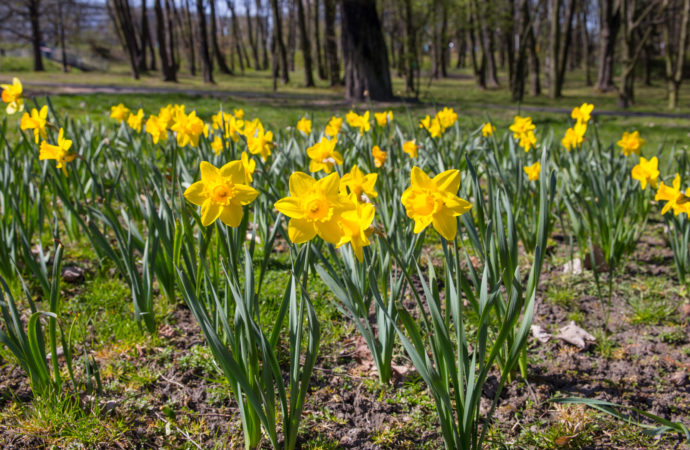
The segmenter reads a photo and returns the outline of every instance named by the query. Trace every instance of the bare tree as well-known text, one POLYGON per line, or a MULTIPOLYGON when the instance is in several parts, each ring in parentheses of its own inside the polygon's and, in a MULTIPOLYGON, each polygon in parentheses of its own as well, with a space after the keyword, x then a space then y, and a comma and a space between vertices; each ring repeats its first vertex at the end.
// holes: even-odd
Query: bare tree
POLYGON ((139 79, 140 75, 138 55, 140 54, 141 49, 136 38, 137 34, 135 28, 130 6, 128 0, 109 0, 107 4, 110 13, 116 28, 117 33, 124 48, 129 57, 130 65, 133 79, 139 79))
POLYGON ((572 26, 576 3, 576 0, 568 0, 567 10, 563 24, 565 28, 561 34, 560 11, 561 13, 562 0, 551 0, 549 13, 550 17, 549 50, 549 92, 551 98, 561 98, 567 60, 572 34, 572 26))
POLYGON ((284 84, 288 84, 289 80, 287 54, 283 37, 282 23, 278 1, 279 0, 270 0, 273 13, 274 33, 274 37, 276 44, 276 50, 274 53, 274 75, 279 67, 281 72, 281 77, 284 84), (276 52, 279 59, 275 58, 276 52))
POLYGON ((607 92, 616 88, 613 82, 614 56, 616 39, 620 26, 621 19, 620 15, 619 0, 601 0, 599 1, 600 17, 599 42, 599 69, 597 81, 595 88, 598 92, 607 92))
POLYGON ((201 44, 201 58, 203 78, 205 83, 214 83, 212 61, 210 55, 208 33, 206 25, 206 15, 203 0, 196 0, 197 9, 197 13, 199 25, 199 40, 201 44))
POLYGON ((339 60, 338 59, 338 51, 336 39, 335 21, 336 9, 336 0, 324 0, 324 13, 325 35, 325 56, 327 63, 330 85, 333 86, 341 84, 339 60))
POLYGON ((172 48, 169 36, 166 32, 166 23, 161 2, 161 0, 154 0, 154 8, 156 20, 156 34, 158 42, 158 47, 161 64, 161 70, 163 81, 177 81, 176 73, 176 69, 173 62, 170 57, 172 54, 172 48))
POLYGON ((665 64, 665 70, 667 82, 668 96, 668 106, 673 109, 678 107, 679 98, 679 90, 683 77, 683 65, 685 61, 685 55, 688 42, 688 28, 690 16, 690 0, 682 0, 682 9, 679 15, 677 10, 669 5, 669 0, 663 0, 663 6, 666 11, 665 17, 663 23, 663 33, 665 64))
POLYGON ((306 22, 304 8, 302 0, 295 0, 297 3, 299 29, 300 33, 300 40, 303 59, 305 79, 305 87, 314 87, 314 83, 312 63, 311 46, 306 26, 306 22))
POLYGON ((314 40, 314 47, 317 60, 317 67, 318 75, 319 79, 323 80, 327 79, 326 72, 322 55, 320 29, 320 23, 319 0, 314 0, 314 22, 313 26, 314 40))
POLYGON ((210 32, 212 52, 221 73, 226 74, 232 74, 232 70, 228 67, 219 45, 218 40, 216 9, 216 0, 210 0, 210 32))

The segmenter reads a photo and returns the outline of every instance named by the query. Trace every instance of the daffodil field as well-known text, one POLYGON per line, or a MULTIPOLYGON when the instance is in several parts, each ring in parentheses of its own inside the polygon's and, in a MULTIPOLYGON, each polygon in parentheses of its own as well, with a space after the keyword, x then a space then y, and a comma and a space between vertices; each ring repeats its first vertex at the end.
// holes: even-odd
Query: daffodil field
MULTIPOLYGON (((605 334, 616 283, 651 222, 664 224, 666 245, 672 250, 673 283, 684 291, 690 276, 690 188, 684 190, 690 170, 684 150, 658 148, 659 156, 644 158, 644 130, 622 130, 618 142, 601 142, 591 104, 574 107, 563 138, 519 115, 509 129, 498 129, 488 121, 476 130, 460 127, 457 114, 450 106, 419 119, 415 128, 400 126, 393 111, 356 111, 316 124, 307 115, 287 129, 273 129, 240 110, 223 105, 214 117, 201 117, 184 105, 162 105, 158 111, 144 111, 125 104, 113 105, 109 121, 77 121, 57 115, 48 99, 25 98, 19 79, 1 88, 5 105, 0 134, 0 283, 2 287, 0 339, 28 381, 34 398, 59 398, 73 393, 100 396, 103 377, 88 343, 71 339, 75 318, 65 316, 60 274, 65 245, 86 241, 98 260, 128 287, 133 322, 153 337, 160 329, 155 310, 159 302, 187 305, 233 400, 245 449, 301 447, 305 404, 309 399, 326 329, 314 308, 313 279, 326 286, 336 310, 365 344, 380 384, 395 386, 396 366, 403 359, 421 380, 432 401, 440 443, 448 449, 475 449, 499 445, 491 431, 506 388, 531 376, 533 319, 543 291, 549 248, 560 245, 564 253, 591 268, 594 295, 606 316, 605 334), (286 255, 285 282, 277 287, 267 276, 278 253, 286 255), (267 316, 266 289, 281 291, 280 303, 267 316)), ((682 423, 641 411, 660 425, 656 432, 690 435, 682 423)), ((630 422, 615 406, 585 398, 580 401, 630 422)))

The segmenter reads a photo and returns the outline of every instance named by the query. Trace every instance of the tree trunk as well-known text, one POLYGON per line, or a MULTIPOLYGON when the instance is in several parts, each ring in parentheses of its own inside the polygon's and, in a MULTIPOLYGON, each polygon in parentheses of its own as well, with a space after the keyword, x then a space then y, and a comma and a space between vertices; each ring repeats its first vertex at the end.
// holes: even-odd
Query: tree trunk
POLYGON ((34 71, 44 71, 44 68, 41 49, 42 37, 40 23, 40 0, 28 0, 28 10, 31 27, 32 46, 34 59, 33 68, 34 66, 34 71))
POLYGON ((146 72, 148 69, 147 58, 146 54, 151 40, 148 23, 147 2, 146 0, 141 0, 141 19, 140 42, 140 53, 138 56, 139 72, 146 72))
MULTIPOLYGON (((280 9, 278 4, 278 0, 271 0, 271 4, 273 13, 274 33, 274 38, 277 43, 277 51, 279 58, 282 82, 286 85, 289 81, 287 54, 283 37, 282 23, 280 13, 280 9)), ((276 64, 274 64, 274 71, 277 70, 276 64)), ((275 58, 276 61, 279 61, 275 58)))
POLYGON ((217 35, 217 31, 216 0, 210 0, 210 30, 211 44, 213 56, 217 63, 221 73, 231 75, 232 73, 226 62, 219 45, 217 35))
POLYGON ((198 0, 196 1, 199 26, 199 34, 201 57, 203 80, 206 83, 214 83, 213 74, 213 68, 210 54, 208 34, 206 23, 206 17, 203 0, 198 0))
POLYGON ((187 37, 188 60, 190 75, 192 76, 196 76, 196 53, 194 35, 195 35, 194 30, 193 24, 191 18, 191 14, 189 4, 189 0, 185 0, 185 10, 186 28, 186 32, 184 33, 187 37))
POLYGON ((614 0, 600 0, 600 9, 601 13, 600 20, 599 42, 600 46, 599 53, 599 69, 597 81, 595 89, 600 92, 607 92, 616 88, 613 82, 614 55, 617 35, 620 27, 620 9, 614 6, 614 0))
POLYGON ((568 9, 565 19, 565 26, 566 26, 563 37, 563 44, 560 50, 559 57, 559 65, 556 82, 556 97, 562 97, 562 90, 564 82, 570 46, 572 37, 572 29, 573 19, 576 8, 576 0, 569 0, 568 9))
POLYGON ((590 70, 591 66, 591 62, 590 47, 591 43, 587 25, 587 7, 588 9, 587 2, 582 2, 581 7, 581 31, 583 38, 583 54, 584 66, 586 81, 586 86, 592 86, 593 82, 592 82, 590 70))
POLYGON ((305 80, 305 87, 314 87, 314 83, 312 63, 311 46, 308 33, 307 31, 303 0, 294 0, 297 2, 299 33, 300 31, 300 40, 303 59, 305 80))
POLYGON ((158 43, 158 47, 163 81, 176 81, 176 73, 174 65, 169 58, 169 54, 172 54, 172 48, 166 38, 165 22, 163 14, 163 11, 160 0, 155 0, 154 4, 154 8, 156 20, 156 32, 158 43))
POLYGON ((530 94, 532 96, 537 96, 541 94, 540 69, 540 65, 539 56, 536 49, 536 38, 532 27, 531 26, 528 32, 529 61, 531 85, 530 94))
POLYGON ((245 0, 245 10, 247 26, 247 31, 249 38, 249 42, 254 62, 254 67, 256 71, 260 70, 260 65, 258 49, 254 34, 253 26, 251 16, 251 3, 249 0, 245 0))
MULTIPOLYGON (((663 23, 663 34, 665 57, 665 72, 667 81, 668 97, 668 107, 674 109, 678 107, 679 99, 679 91, 683 76, 683 67, 685 60, 685 55, 688 42, 688 27, 690 19, 690 0, 683 0, 683 7, 680 19, 680 26, 678 32, 678 39, 675 43, 675 49, 672 37, 672 30, 673 16, 667 16, 663 23)), ((664 8, 668 8, 668 0, 664 0, 664 8)))
POLYGON ((325 43, 325 58, 327 62, 328 73, 331 86, 341 85, 340 71, 336 38, 335 24, 336 6, 336 0, 324 0, 325 43))
POLYGON ((262 14, 263 8, 261 0, 256 0, 257 14, 257 40, 256 38, 257 45, 261 44, 261 70, 268 70, 267 29, 267 22, 262 14))
POLYGON ((295 55, 297 47, 297 30, 295 15, 296 8, 295 5, 295 0, 290 0, 290 5, 288 19, 288 35, 287 39, 288 53, 289 70, 294 72, 295 68, 295 55))
MULTIPOLYGON (((136 33, 130 12, 128 0, 112 0, 112 14, 118 35, 123 46, 129 57, 130 66, 133 79, 139 79, 140 75, 138 61, 138 57, 139 51, 136 39, 136 33)), ((40 41, 40 29, 38 29, 38 40, 40 41)), ((37 70, 43 70, 42 61, 41 59, 41 68, 37 70)), ((40 44, 38 48, 40 57, 40 44)), ((34 34, 34 42, 37 37, 34 34)), ((33 27, 33 18, 32 20, 32 29, 33 27)), ((31 3, 35 3, 33 0, 31 3)))
POLYGON ((231 22, 233 37, 234 44, 238 55, 239 63, 241 72, 244 72, 245 68, 243 57, 243 50, 244 44, 242 40, 236 15, 233 0, 227 0, 227 6, 230 11, 231 15, 231 22))
POLYGON ((481 30, 481 41, 483 52, 483 59, 485 86, 489 88, 495 88, 499 86, 497 71, 494 53, 494 41, 493 32, 487 21, 487 12, 486 8, 490 6, 482 2, 483 8, 479 16, 479 22, 481 30))
POLYGON ((63 2, 58 2, 58 9, 59 31, 59 35, 61 51, 61 56, 62 72, 64 73, 68 72, 68 68, 66 55, 65 40, 64 20, 63 9, 63 2))
POLYGON ((479 24, 477 9, 476 0, 470 0, 468 4, 468 25, 473 71, 478 86, 482 89, 486 89, 486 69, 485 58, 483 55, 481 61, 478 61, 477 54, 477 48, 482 46, 481 32, 478 30, 479 24))
POLYGON ((314 0, 314 22, 313 26, 314 40, 314 47, 317 60, 317 66, 318 76, 320 80, 326 80, 327 76, 323 58, 322 54, 320 30, 320 17, 319 0, 314 0))
POLYGON ((368 97, 372 100, 389 100, 393 98, 387 53, 380 22, 374 0, 342 0, 341 4, 342 18, 342 35, 345 64, 345 99, 350 100, 362 100, 368 97))
MULTIPOLYGON (((519 32, 517 38, 517 58, 511 58, 512 66, 509 71, 511 76, 510 83, 512 101, 519 102, 523 101, 525 84, 527 51, 530 30, 532 25, 530 18, 528 0, 522 0, 517 15, 514 20, 515 24, 519 26, 519 32)), ((513 32, 508 39, 513 40, 513 32)), ((513 25, 510 30, 513 31, 513 25)))

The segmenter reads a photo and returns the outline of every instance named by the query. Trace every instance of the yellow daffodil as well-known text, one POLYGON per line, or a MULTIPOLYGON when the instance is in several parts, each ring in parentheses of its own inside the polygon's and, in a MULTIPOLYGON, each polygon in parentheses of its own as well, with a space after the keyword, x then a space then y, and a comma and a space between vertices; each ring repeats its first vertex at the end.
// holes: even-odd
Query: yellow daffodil
POLYGON ((47 139, 47 134, 46 130, 48 107, 49 106, 45 105, 39 111, 33 108, 30 114, 26 112, 22 116, 20 124, 20 129, 23 130, 32 129, 34 134, 36 144, 39 144, 39 137, 43 139, 47 139))
POLYGON ((127 123, 130 128, 138 132, 142 132, 141 131, 143 120, 143 116, 144 114, 142 109, 140 108, 136 114, 130 114, 127 120, 127 123))
POLYGON ((580 107, 576 107, 572 110, 571 117, 578 122, 584 123, 586 124, 591 118, 591 113, 594 107, 594 104, 583 103, 580 107))
POLYGON ((48 144, 45 140, 41 142, 39 156, 39 160, 55 160, 57 163, 57 168, 62 170, 65 175, 67 175, 67 171, 65 165, 65 163, 73 161, 77 155, 69 151, 72 145, 72 140, 66 139, 64 137, 64 129, 60 128, 57 145, 48 144))
POLYGON ((337 173, 333 173, 317 181, 309 175, 302 172, 295 172, 290 176, 289 183, 290 196, 282 198, 275 203, 275 208, 281 213, 290 218, 288 229, 288 237, 294 243, 303 243, 312 239, 317 235, 327 242, 334 244, 339 242, 342 235, 338 221, 343 211, 354 208, 352 203, 339 193, 340 180, 337 173))
POLYGON ((212 128, 216 130, 221 129, 224 133, 224 137, 232 139, 234 142, 238 142, 240 138, 240 133, 243 127, 243 121, 232 115, 220 111, 216 115, 212 116, 212 128))
POLYGON ((514 122, 510 127, 510 131, 512 131, 514 139, 518 140, 521 147, 527 152, 536 145, 536 137, 534 133, 535 128, 536 128, 532 121, 531 117, 523 117, 515 115, 514 122))
POLYGON ((196 116, 196 110, 187 115, 182 111, 178 111, 174 116, 174 123, 170 129, 175 132, 178 146, 183 147, 190 145, 193 147, 197 147, 201 134, 208 134, 208 128, 201 119, 196 116))
POLYGON ((437 116, 432 119, 428 114, 425 118, 420 120, 420 128, 427 130, 432 138, 438 137, 442 135, 444 130, 443 129, 440 121, 437 116))
POLYGON ((244 111, 241 109, 233 109, 233 115, 234 115, 236 119, 241 120, 244 118, 244 111))
POLYGON ((436 116, 440 123, 442 130, 444 131, 454 125, 457 120, 458 116, 452 108, 444 107, 442 111, 437 112, 436 116))
POLYGON ((130 110, 121 103, 111 107, 111 111, 110 118, 122 122, 127 120, 130 114, 130 110))
POLYGON ((530 181, 538 181, 541 170, 541 166, 540 162, 536 162, 530 166, 523 167, 524 172, 527 174, 529 182, 530 181))
POLYGON ((656 156, 648 160, 644 157, 640 157, 640 161, 632 170, 631 175, 633 179, 640 181, 641 187, 644 190, 648 184, 655 188, 657 187, 657 181, 660 173, 658 169, 658 160, 656 156))
POLYGON ((357 200, 357 196, 353 193, 349 198, 353 208, 342 212, 338 221, 341 232, 341 236, 335 248, 339 248, 345 244, 349 243, 359 261, 363 262, 363 247, 370 245, 369 236, 372 233, 371 228, 375 215, 375 208, 372 204, 366 203, 361 203, 357 200))
POLYGON ((259 154, 264 162, 271 155, 271 151, 274 146, 273 139, 273 133, 270 131, 264 131, 263 126, 259 125, 253 136, 247 136, 247 142, 248 148, 251 154, 259 154))
POLYGON ((393 120, 393 112, 391 111, 386 111, 384 112, 378 113, 374 113, 375 119, 378 127, 383 127, 392 122, 393 120))
POLYGON ((471 209, 471 204, 457 196, 460 185, 460 174, 458 170, 448 170, 439 174, 432 179, 418 167, 413 167, 411 174, 411 185, 402 195, 401 201, 406 209, 407 216, 415 221, 414 232, 419 234, 430 224, 447 240, 453 240, 457 233, 457 223, 456 218, 471 209))
POLYGON ((263 126, 260 120, 257 118, 249 122, 246 120, 242 123, 244 124, 243 129, 243 133, 247 138, 251 137, 255 137, 259 129, 263 130, 263 126))
POLYGON ((365 175, 355 164, 349 173, 344 174, 340 181, 340 187, 341 193, 346 194, 348 190, 350 194, 354 194, 359 201, 367 202, 368 200, 376 198, 378 194, 375 189, 375 184, 377 180, 378 174, 374 173, 365 175))
POLYGON ((242 152, 240 161, 241 161, 244 170, 245 178, 245 182, 248 184, 253 181, 253 174, 255 171, 256 165, 256 161, 250 157, 246 152, 242 152))
POLYGON ((200 165, 201 180, 194 183, 185 190, 184 195, 189 202, 201 207, 201 222, 203 226, 209 226, 219 218, 225 224, 231 227, 236 227, 240 225, 243 214, 243 206, 252 202, 258 195, 258 191, 246 184, 245 172, 241 161, 231 161, 219 169, 204 160, 200 165))
POLYGON ((493 126, 489 121, 482 126, 481 130, 483 137, 489 137, 493 135, 496 130, 496 128, 497 127, 493 126))
POLYGON ((672 208, 676 216, 682 213, 688 214, 690 211, 690 189, 686 189, 685 193, 682 192, 680 187, 681 183, 680 175, 676 173, 672 186, 665 185, 662 180, 655 196, 655 201, 667 201, 661 212, 662 215, 667 213, 672 208))
POLYGON ((307 154, 310 159, 309 171, 316 173, 322 170, 327 173, 330 173, 335 165, 341 165, 343 162, 343 157, 335 148, 338 139, 329 139, 323 136, 320 141, 307 149, 307 154))
POLYGON ((412 141, 407 141, 403 143, 403 152, 407 154, 411 158, 416 158, 418 155, 418 150, 420 146, 416 144, 416 140, 410 140, 412 141))
POLYGON ((0 88, 2 89, 1 98, 4 103, 7 103, 6 109, 6 113, 10 115, 24 110, 23 86, 18 78, 14 77, 11 84, 0 84, 0 88))
POLYGON ((374 157, 374 161, 375 167, 379 168, 383 166, 383 165, 387 159, 387 152, 381 150, 379 146, 374 146, 372 149, 372 156, 374 157))
POLYGON ((640 155, 641 149, 645 144, 647 142, 641 137, 638 131, 635 131, 632 133, 624 132, 621 138, 617 143, 617 144, 622 150, 625 156, 628 156, 633 153, 640 155))
POLYGON ((309 135, 311 133, 312 127, 312 121, 306 118, 307 117, 302 117, 298 122, 296 128, 305 135, 309 135))
POLYGON ((586 122, 578 122, 572 127, 567 129, 565 134, 561 141, 562 146, 569 151, 573 149, 580 148, 584 140, 584 136, 586 132, 587 126, 586 122))
POLYGON ((325 130, 325 134, 330 137, 336 137, 339 133, 343 123, 343 119, 339 117, 333 116, 329 121, 326 126, 325 130))
POLYGON ((167 119, 162 120, 157 116, 150 116, 147 120, 145 127, 147 133, 151 135, 154 144, 158 144, 160 140, 167 141, 167 119))
POLYGON ((158 116, 157 115, 159 124, 167 129, 173 125, 174 121, 174 108, 170 103, 166 106, 160 108, 158 116))
POLYGON ((346 121, 351 128, 359 128, 360 135, 370 130, 370 114, 368 110, 362 115, 358 114, 351 110, 346 116, 346 121))
POLYGON ((224 147, 222 138, 220 136, 216 135, 211 143, 211 148, 214 152, 216 155, 220 155, 221 151, 222 152, 224 147))

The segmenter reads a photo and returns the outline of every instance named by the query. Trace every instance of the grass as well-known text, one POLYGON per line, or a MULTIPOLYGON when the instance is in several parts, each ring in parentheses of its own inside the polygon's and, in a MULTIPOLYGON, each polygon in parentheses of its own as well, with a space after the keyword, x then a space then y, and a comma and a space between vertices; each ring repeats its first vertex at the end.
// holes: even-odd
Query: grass
MULTIPOLYGON (((16 74, 26 83, 68 83, 84 85, 105 85, 116 88, 141 87, 173 89, 172 93, 123 94, 51 95, 53 102, 61 114, 104 121, 111 105, 122 102, 132 108, 143 108, 146 113, 154 113, 166 103, 184 103, 197 110, 200 116, 207 119, 220 108, 243 107, 250 117, 260 117, 271 129, 293 125, 304 115, 310 116, 319 124, 323 124, 334 114, 344 114, 350 107, 383 109, 383 106, 343 103, 343 87, 332 88, 319 79, 315 88, 303 88, 301 71, 292 72, 290 84, 279 85, 277 94, 273 92, 270 73, 251 70, 232 76, 216 74, 216 85, 204 85, 199 77, 192 77, 180 71, 178 83, 163 83, 156 73, 143 74, 140 80, 132 80, 127 65, 114 63, 107 73, 82 73, 77 70, 64 74, 49 64, 48 72, 41 73, 31 72, 29 62, 22 63, 15 58, 0 64, 0 81, 7 81, 16 74), (218 91, 231 93, 221 98, 209 96, 218 91)), ((584 102, 595 103, 595 112, 605 110, 618 111, 616 92, 598 93, 585 84, 583 70, 569 72, 561 99, 551 99, 545 94, 535 97, 526 96, 521 105, 511 102, 507 84, 507 72, 499 71, 500 88, 488 90, 478 90, 468 69, 451 69, 447 79, 423 79, 421 83, 420 102, 407 102, 385 105, 393 110, 398 121, 416 123, 419 118, 439 107, 451 106, 460 112, 460 125, 476 129, 489 119, 500 129, 509 126, 514 114, 532 115, 541 140, 551 131, 559 140, 565 131, 568 114, 545 112, 521 111, 522 106, 562 108, 568 110, 584 102)), ((667 150, 674 146, 682 146, 688 136, 688 119, 641 117, 606 116, 596 116, 597 130, 603 141, 615 143, 623 130, 639 130, 647 142, 644 152, 647 156, 656 154, 661 145, 667 150)), ((640 81, 636 85, 637 104, 628 110, 637 113, 666 112, 666 87, 661 81, 645 87, 640 81)), ((676 112, 690 114, 690 82, 681 87, 681 106, 676 112)), ((393 76, 393 89, 396 94, 404 95, 404 79, 393 76)), ((663 79, 663 74, 656 74, 655 80, 663 79)))

